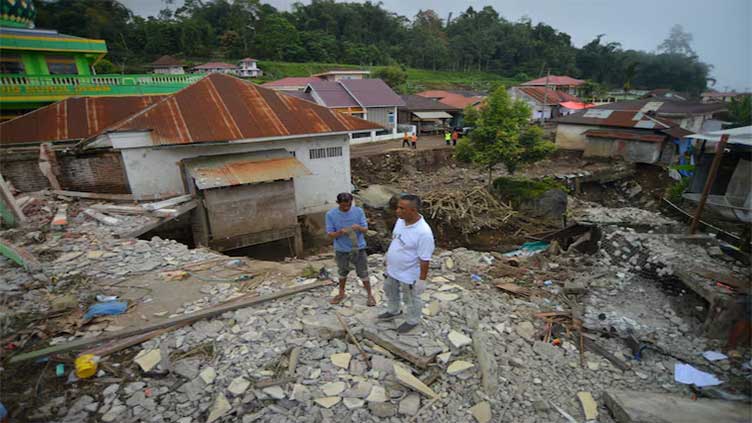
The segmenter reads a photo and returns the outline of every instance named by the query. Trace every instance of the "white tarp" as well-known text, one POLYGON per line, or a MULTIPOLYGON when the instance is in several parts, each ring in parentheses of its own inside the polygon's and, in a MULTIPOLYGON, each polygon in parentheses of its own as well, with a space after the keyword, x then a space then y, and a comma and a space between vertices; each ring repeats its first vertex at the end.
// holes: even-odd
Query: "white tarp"
POLYGON ((686 137, 699 140, 705 140, 713 142, 719 142, 722 135, 727 134, 729 135, 728 144, 736 144, 748 146, 752 146, 752 126, 745 126, 747 127, 742 127, 724 130, 710 132, 706 134, 693 134, 686 137))
POLYGON ((453 116, 446 112, 440 111, 434 112, 413 112, 414 115, 420 119, 449 119, 453 116))

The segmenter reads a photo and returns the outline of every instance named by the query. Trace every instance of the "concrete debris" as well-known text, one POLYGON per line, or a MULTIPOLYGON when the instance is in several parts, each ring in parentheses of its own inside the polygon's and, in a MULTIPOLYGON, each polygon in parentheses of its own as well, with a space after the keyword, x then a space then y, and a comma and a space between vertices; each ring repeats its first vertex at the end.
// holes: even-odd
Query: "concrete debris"
MULTIPOLYGON (((265 394, 274 399, 280 400, 285 398, 286 396, 284 390, 279 386, 269 386, 271 387, 267 387, 262 390, 265 394)), ((243 389, 241 393, 246 391, 243 389)))
POLYGON ((447 373, 451 375, 456 375, 474 367, 474 364, 466 361, 461 360, 457 360, 450 364, 447 369, 447 373))
POLYGON ((213 383, 216 378, 216 372, 214 368, 212 367, 207 367, 200 372, 199 377, 203 380, 205 384, 209 385, 213 383))
POLYGON ((582 406, 584 416, 586 421, 595 420, 598 416, 598 409, 597 405, 590 392, 578 392, 577 395, 579 399, 582 406))
POLYGON ((463 347, 472 343, 472 339, 469 337, 457 331, 453 330, 449 333, 448 338, 449 340, 454 347, 458 349, 463 347))
POLYGON ((149 372, 153 370, 160 362, 162 357, 159 349, 152 349, 150 350, 143 350, 134 358, 134 362, 138 364, 144 372, 149 372))
POLYGON ((321 386, 321 390, 328 396, 337 396, 341 394, 345 390, 347 386, 344 382, 332 382, 321 386))
POLYGON ((375 385, 366 399, 370 403, 382 403, 388 400, 384 386, 375 385))
MULTIPOLYGON (((250 381, 249 381, 242 377, 238 377, 233 379, 227 389, 229 392, 235 396, 239 396, 243 394, 247 389, 250 385, 250 381)), ((269 387, 268 389, 275 388, 279 388, 277 387, 269 387)), ((281 396, 284 397, 284 394, 281 396)))
POLYGON ((470 411, 472 415, 478 423, 487 423, 491 422, 492 418, 492 414, 490 405, 488 401, 484 401, 477 404, 470 408, 470 411))
POLYGON ((334 354, 330 357, 333 364, 338 367, 345 369, 349 368, 351 358, 351 354, 347 353, 337 353, 339 354, 334 354))
POLYGON ((219 419, 228 413, 232 408, 225 395, 221 393, 217 395, 217 396, 213 404, 210 409, 209 415, 205 423, 211 423, 219 419))
POLYGON ((314 400, 317 404, 324 408, 328 409, 339 403, 342 399, 343 398, 336 396, 338 397, 328 397, 318 398, 314 400))

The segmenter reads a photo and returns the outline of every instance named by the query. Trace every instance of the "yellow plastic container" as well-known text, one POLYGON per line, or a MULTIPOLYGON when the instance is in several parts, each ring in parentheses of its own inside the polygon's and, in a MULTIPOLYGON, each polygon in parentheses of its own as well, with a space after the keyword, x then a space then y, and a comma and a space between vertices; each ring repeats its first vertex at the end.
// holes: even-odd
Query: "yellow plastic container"
POLYGON ((97 371, 97 362, 93 354, 85 354, 76 358, 74 363, 76 376, 80 379, 86 379, 91 377, 95 375, 97 371))

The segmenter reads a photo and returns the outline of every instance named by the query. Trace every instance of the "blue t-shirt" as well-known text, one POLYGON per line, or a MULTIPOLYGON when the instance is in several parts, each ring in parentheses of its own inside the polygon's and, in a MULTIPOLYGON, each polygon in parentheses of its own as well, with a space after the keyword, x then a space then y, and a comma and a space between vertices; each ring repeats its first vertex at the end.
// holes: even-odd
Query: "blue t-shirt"
MULTIPOLYGON (((325 220, 327 233, 335 232, 346 227, 351 227, 354 223, 367 228, 367 223, 365 215, 362 209, 356 206, 352 206, 348 212, 343 212, 337 208, 332 209, 326 213, 325 220)), ((334 239, 334 250, 340 252, 350 252, 352 249, 352 243, 350 238, 346 233, 334 239)), ((366 245, 364 234, 356 231, 358 243, 357 249, 364 249, 366 245)))

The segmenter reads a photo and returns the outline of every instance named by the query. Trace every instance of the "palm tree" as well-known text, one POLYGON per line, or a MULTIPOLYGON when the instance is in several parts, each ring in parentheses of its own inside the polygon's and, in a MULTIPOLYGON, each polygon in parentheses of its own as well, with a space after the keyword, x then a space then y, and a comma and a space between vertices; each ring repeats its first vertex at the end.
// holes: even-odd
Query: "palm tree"
POLYGON ((636 75, 636 71, 639 64, 638 62, 630 62, 626 67, 624 72, 625 80, 624 79, 623 87, 625 99, 632 87, 632 81, 636 75))

